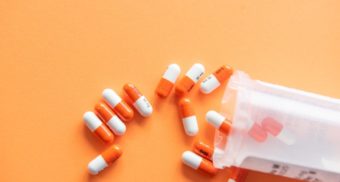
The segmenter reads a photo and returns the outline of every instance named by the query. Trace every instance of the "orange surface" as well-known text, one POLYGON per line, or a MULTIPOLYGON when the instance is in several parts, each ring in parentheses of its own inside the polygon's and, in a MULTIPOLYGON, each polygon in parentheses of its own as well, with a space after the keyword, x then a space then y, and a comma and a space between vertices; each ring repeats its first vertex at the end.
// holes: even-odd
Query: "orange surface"
MULTIPOLYGON (((238 69, 244 70, 255 78, 267 81, 340 98, 340 1, 298 1, 294 0, 280 1, 240 1, 218 0, 214 2, 187 0, 134 1, 128 0, 121 1, 53 0, 1 0, 0 5, 0 123, 0 155, 0 181, 120 181, 157 181, 172 182, 207 181, 211 182, 224 181, 227 172, 223 171, 213 178, 196 173, 181 163, 180 158, 183 151, 190 149, 194 139, 185 136, 176 108, 173 95, 165 100, 157 99, 153 93, 168 63, 177 62, 185 72, 199 58, 210 74, 223 64, 229 64, 238 69), (98 176, 90 176, 86 169, 87 163, 107 147, 90 133, 82 121, 83 112, 93 109, 94 105, 100 100, 102 90, 107 87, 111 87, 122 93, 122 86, 128 82, 136 84, 143 94, 147 96, 154 105, 154 113, 151 118, 145 119, 138 117, 128 124, 126 135, 115 140, 123 148, 123 155, 108 169, 98 176)), ((210 109, 219 109, 219 101, 224 90, 220 89, 211 95, 201 95, 195 86, 191 96, 196 107, 200 128, 200 138, 212 142, 213 129, 204 120, 204 113, 210 109)), ((293 180, 251 172, 247 182, 293 182, 293 180)))

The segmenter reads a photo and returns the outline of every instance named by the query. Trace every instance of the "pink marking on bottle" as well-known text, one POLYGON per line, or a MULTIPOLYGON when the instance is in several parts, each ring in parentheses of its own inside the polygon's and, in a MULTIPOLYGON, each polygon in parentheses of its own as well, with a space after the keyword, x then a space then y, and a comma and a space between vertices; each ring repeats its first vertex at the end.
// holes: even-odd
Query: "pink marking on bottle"
POLYGON ((254 139, 259 142, 264 142, 267 138, 267 134, 265 130, 261 127, 262 126, 256 123, 255 122, 248 132, 249 135, 254 139))
POLYGON ((273 118, 269 117, 267 117, 263 119, 261 123, 262 124, 262 128, 266 131, 273 135, 274 136, 278 136, 281 132, 283 129, 283 125, 273 118))

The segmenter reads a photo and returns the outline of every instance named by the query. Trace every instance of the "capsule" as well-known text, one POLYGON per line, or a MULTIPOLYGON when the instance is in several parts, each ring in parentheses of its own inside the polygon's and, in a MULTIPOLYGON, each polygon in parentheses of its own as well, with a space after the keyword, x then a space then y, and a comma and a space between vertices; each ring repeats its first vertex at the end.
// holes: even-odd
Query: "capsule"
POLYGON ((105 101, 122 120, 126 122, 127 121, 131 121, 134 115, 134 111, 126 104, 116 92, 111 89, 105 89, 102 94, 105 101))
POLYGON ((161 97, 167 97, 170 93, 181 71, 179 65, 175 64, 170 64, 167 69, 164 73, 161 79, 158 84, 156 91, 156 94, 161 97))
POLYGON ((232 167, 231 169, 230 167, 230 174, 228 178, 228 182, 245 182, 249 172, 248 170, 236 167, 232 167))
POLYGON ((204 79, 201 84, 200 89, 202 93, 207 94, 211 93, 213 91, 226 81, 228 80, 231 75, 232 75, 233 71, 232 67, 228 66, 229 65, 224 65, 204 79))
POLYGON ((96 158, 89 162, 88 166, 88 170, 90 174, 96 175, 97 174, 104 169, 110 165, 121 156, 122 152, 122 151, 119 146, 115 145, 113 145, 111 146, 98 156, 96 158))
POLYGON ((186 98, 181 98, 179 101, 179 109, 185 132, 188 136, 195 136, 198 132, 199 130, 197 122, 197 118, 194 111, 192 104, 190 99, 186 98))
POLYGON ((121 121, 117 115, 113 113, 111 109, 105 103, 101 102, 99 102, 95 107, 95 109, 99 116, 104 122, 114 133, 115 134, 120 136, 124 134, 126 132, 126 128, 125 124, 121 121))
POLYGON ((83 117, 83 119, 85 123, 90 130, 92 132, 97 136, 103 141, 106 143, 112 143, 114 139, 114 135, 111 132, 102 122, 93 112, 86 112, 83 117))
POLYGON ((231 123, 222 115, 215 111, 211 110, 212 111, 208 111, 206 115, 206 120, 217 129, 223 133, 227 135, 228 135, 231 129, 231 123))
POLYGON ((190 92, 190 91, 193 87, 199 80, 203 74, 204 74, 205 70, 204 66, 201 64, 194 64, 185 75, 184 77, 180 79, 179 83, 177 84, 175 88, 175 92, 177 96, 183 96, 190 92))
POLYGON ((133 105, 140 114, 141 115, 144 117, 148 117, 152 114, 153 110, 152 106, 145 96, 141 94, 141 92, 132 84, 125 84, 124 86, 124 90, 129 97, 133 102, 133 105))
POLYGON ((214 156, 223 154, 223 151, 219 149, 215 148, 212 147, 205 143, 201 141, 199 141, 194 144, 194 152, 202 157, 211 161, 213 160, 214 156))
POLYGON ((217 173, 217 168, 214 167, 211 161, 205 159, 190 151, 185 151, 182 155, 182 160, 184 164, 196 170, 199 170, 207 173, 211 175, 213 175, 217 173))
POLYGON ((262 127, 265 131, 269 133, 281 141, 287 144, 287 145, 291 145, 295 143, 295 138, 292 134, 291 132, 290 132, 286 129, 284 129, 284 126, 279 122, 275 119, 270 117, 267 117, 263 119, 261 123, 262 127))

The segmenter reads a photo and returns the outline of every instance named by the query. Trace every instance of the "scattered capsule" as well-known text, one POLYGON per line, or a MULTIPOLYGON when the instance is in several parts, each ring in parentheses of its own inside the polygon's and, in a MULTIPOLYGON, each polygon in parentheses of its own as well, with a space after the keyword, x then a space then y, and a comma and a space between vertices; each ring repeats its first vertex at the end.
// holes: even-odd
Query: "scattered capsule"
POLYGON ((181 71, 179 65, 175 64, 170 64, 167 69, 164 73, 157 87, 156 92, 158 96, 163 97, 167 97, 170 93, 181 71))
POLYGON ((273 118, 269 117, 267 117, 263 119, 261 123, 263 129, 267 132, 271 134, 281 141, 287 144, 287 145, 291 145, 295 143, 295 138, 292 134, 291 132, 290 132, 286 129, 284 129, 284 126, 279 122, 273 118))
POLYGON ((105 101, 113 110, 123 121, 128 121, 132 120, 133 116, 134 116, 134 112, 121 98, 116 92, 111 89, 105 89, 102 94, 105 101))
POLYGON ((150 103, 146 98, 144 95, 142 95, 140 91, 132 84, 125 84, 124 86, 124 90, 129 97, 133 102, 133 105, 140 114, 144 117, 148 117, 152 114, 153 110, 153 109, 150 103))
POLYGON ((228 182, 245 182, 249 172, 248 170, 236 167, 232 167, 231 169, 230 167, 230 174, 228 178, 228 182))
POLYGON ((194 149, 193 151, 197 154, 211 161, 212 161, 214 156, 220 154, 224 153, 223 152, 222 150, 215 148, 212 147, 207 144, 203 143, 205 142, 199 141, 194 144, 194 149))
POLYGON ((221 67, 212 74, 211 74, 202 81, 200 89, 202 93, 208 94, 215 90, 217 88, 226 81, 228 80, 231 75, 232 75, 233 71, 232 67, 225 65, 221 67))
POLYGON ((177 96, 183 96, 190 92, 190 91, 193 87, 199 80, 203 74, 204 74, 205 70, 204 66, 201 64, 194 64, 188 71, 183 78, 181 78, 179 82, 176 86, 175 88, 175 92, 177 96))
POLYGON ((119 146, 115 145, 112 145, 107 149, 100 155, 96 157, 96 158, 89 162, 88 167, 89 173, 95 175, 110 165, 121 156, 122 152, 122 151, 119 146))
POLYGON ((190 99, 186 98, 181 98, 179 101, 179 109, 185 132, 187 135, 191 136, 195 136, 198 132, 199 130, 197 122, 197 118, 196 116, 191 102, 190 99))
POLYGON ((95 106, 95 109, 99 116, 105 123, 115 134, 120 136, 124 134, 126 132, 126 128, 125 124, 121 121, 117 115, 113 113, 111 109, 105 104, 106 103, 100 102, 95 106))
POLYGON ((231 127, 231 123, 222 115, 215 111, 211 110, 212 111, 208 111, 206 115, 206 120, 217 129, 223 133, 227 135, 229 134, 231 127))
POLYGON ((207 173, 211 175, 213 175, 217 173, 217 168, 214 167, 211 161, 205 159, 190 151, 185 151, 182 155, 182 160, 184 164, 196 170, 199 170, 207 173))
POLYGON ((111 132, 102 122, 93 112, 86 112, 83 117, 83 119, 85 123, 90 130, 92 132, 102 140, 106 143, 112 143, 114 139, 114 135, 111 132))

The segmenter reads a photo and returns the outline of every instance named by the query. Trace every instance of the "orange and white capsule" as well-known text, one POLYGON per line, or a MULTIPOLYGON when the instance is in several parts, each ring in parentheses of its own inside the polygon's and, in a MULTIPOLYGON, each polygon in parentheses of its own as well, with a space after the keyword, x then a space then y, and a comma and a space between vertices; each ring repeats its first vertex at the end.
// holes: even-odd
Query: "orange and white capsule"
POLYGON ((93 112, 86 112, 83 117, 83 119, 85 123, 90 130, 92 132, 97 136, 103 141, 106 143, 112 143, 114 139, 114 135, 111 132, 102 122, 93 112))
POLYGON ((181 71, 179 65, 175 64, 170 64, 167 69, 164 73, 157 87, 156 92, 158 96, 163 97, 167 97, 170 93, 181 71))
POLYGON ((179 101, 179 109, 182 121, 184 128, 186 134, 190 136, 195 136, 198 132, 199 130, 197 122, 197 118, 195 114, 194 109, 192 105, 191 100, 187 98, 181 98, 179 101))
POLYGON ((121 156, 122 152, 122 151, 119 146, 115 145, 112 145, 101 154, 91 161, 90 161, 88 165, 88 169, 89 173, 95 175, 110 165, 121 156))
POLYGON ((201 141, 199 141, 194 144, 194 147, 193 151, 197 154, 211 161, 213 160, 214 156, 218 155, 222 155, 223 153, 223 151, 217 148, 214 148, 205 143, 201 141))
POLYGON ((230 174, 228 178, 228 182, 245 182, 249 172, 247 169, 244 169, 236 167, 232 167, 231 169, 230 167, 230 174))
POLYGON ((223 133, 227 135, 228 135, 231 129, 231 124, 224 116, 219 113, 215 111, 211 110, 212 111, 208 111, 206 115, 206 120, 217 129, 223 133))
POLYGON ((221 67, 212 74, 211 74, 202 81, 200 89, 202 93, 208 94, 215 90, 217 88, 226 81, 228 80, 231 75, 232 75, 233 71, 232 67, 225 65, 221 67))
POLYGON ((102 94, 105 101, 113 110, 123 121, 128 121, 132 120, 133 116, 134 116, 134 112, 121 98, 116 92, 111 89, 105 89, 102 94))
POLYGON ((183 78, 181 78, 179 82, 176 86, 175 88, 175 92, 177 96, 183 96, 190 92, 190 91, 193 87, 199 80, 203 74, 204 74, 205 70, 204 66, 201 64, 194 64, 188 71, 183 78))
POLYGON ((211 161, 205 159, 190 151, 185 151, 182 155, 182 160, 184 164, 196 170, 199 170, 207 173, 211 175, 213 175, 217 173, 217 168, 214 167, 211 161))
POLYGON ((139 113, 140 114, 144 117, 148 117, 152 114, 153 110, 152 106, 145 96, 141 94, 141 92, 132 84, 125 84, 124 86, 124 90, 129 97, 133 102, 133 105, 139 113))
POLYGON ((101 102, 100 101, 97 105, 96 103, 95 109, 99 116, 104 122, 114 133, 115 134, 120 136, 124 134, 126 132, 126 128, 125 124, 121 121, 117 115, 113 113, 111 109, 105 103, 101 102))

